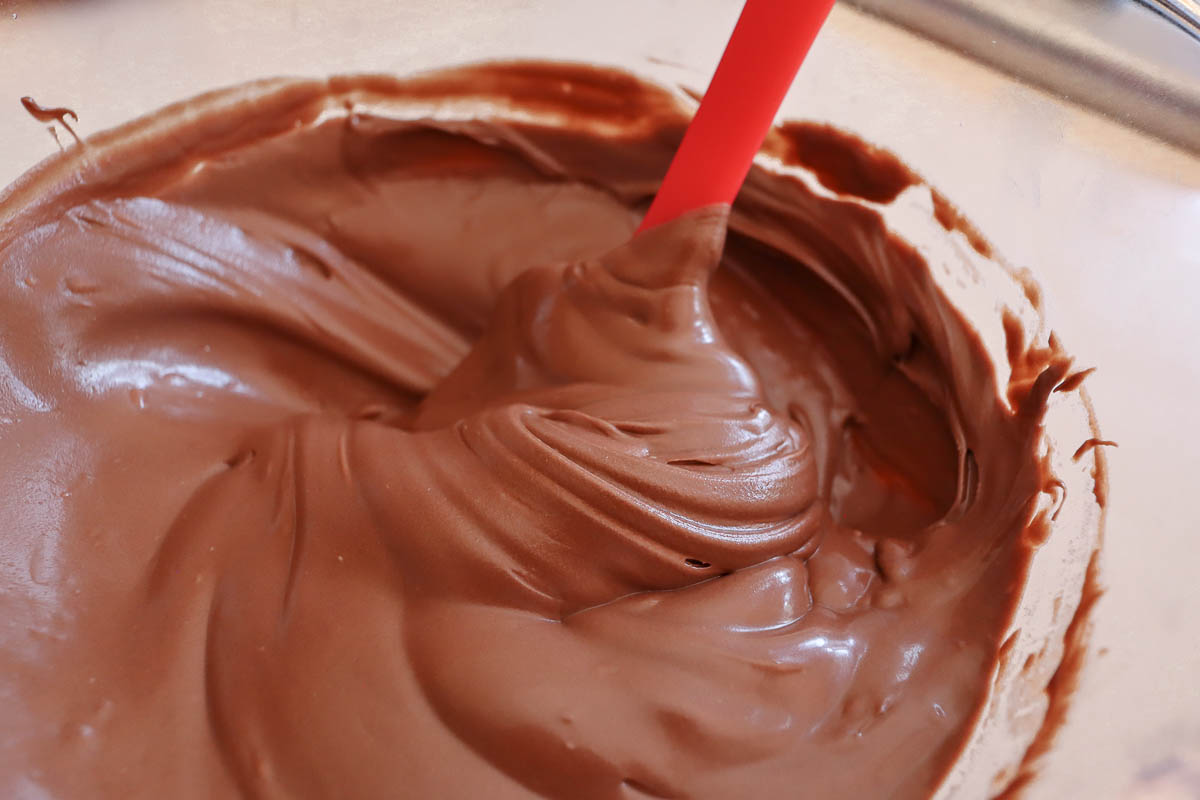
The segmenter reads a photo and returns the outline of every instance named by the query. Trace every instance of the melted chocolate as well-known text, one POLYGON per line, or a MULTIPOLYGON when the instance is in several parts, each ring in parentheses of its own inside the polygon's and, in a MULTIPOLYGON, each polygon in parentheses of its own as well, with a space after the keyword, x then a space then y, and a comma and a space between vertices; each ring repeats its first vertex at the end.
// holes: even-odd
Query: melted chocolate
POLYGON ((1105 593, 1100 580, 1099 551, 1089 561, 1081 601, 1072 618, 1065 635, 1063 656, 1047 687, 1049 703, 1046 716, 1035 738, 1028 748, 1017 776, 995 800, 1019 800, 1037 777, 1037 766, 1050 750, 1066 719, 1084 667, 1090 654, 1089 645, 1092 616, 1096 605, 1105 593))
MULTIPOLYGON (((57 122, 63 126, 78 143, 80 140, 73 127, 67 121, 67 117, 78 123, 78 117, 73 110, 63 107, 47 108, 40 105, 31 97, 25 96, 21 98, 21 103, 24 108, 35 120, 45 123, 57 122)), ((54 126, 50 124, 49 129, 57 144, 59 141, 54 126)))
POLYGON ((890 203, 905 189, 923 181, 890 152, 876 147, 851 134, 828 125, 808 122, 784 122, 775 129, 775 134, 766 146, 787 162, 802 165, 814 173, 823 186, 838 193, 856 196, 878 203, 890 203))
POLYGON ((25 110, 37 121, 47 123, 56 121, 69 128, 66 117, 70 117, 74 121, 79 121, 76 113, 71 109, 63 107, 47 108, 40 105, 31 97, 26 96, 21 98, 21 103, 25 110))
POLYGON ((990 244, 972 223, 966 219, 958 209, 941 193, 933 191, 934 214, 936 219, 947 231, 958 231, 963 233, 971 247, 981 255, 989 258, 993 256, 993 250, 990 244))
MULTIPOLYGON (((878 214, 853 202, 818 198, 796 180, 754 169, 735 209, 711 208, 628 240, 687 119, 668 94, 606 69, 519 65, 461 70, 405 81, 381 78, 269 83, 206 97, 90 141, 88 169, 56 161, 8 191, 0 233, 0 564, 0 692, 5 698, 0 788, 65 796, 380 796, 532 798, 927 797, 954 761, 979 710, 1028 559, 1032 506, 1048 480, 1034 443, 1042 409, 1069 366, 1059 351, 1011 352, 1019 386, 997 387, 974 332, 937 290, 916 250, 887 233, 878 214), (474 96, 554 115, 553 122, 390 118, 392 105, 474 96)), ((882 200, 899 186, 871 154, 821 170, 819 147, 807 160, 843 190, 882 200)))

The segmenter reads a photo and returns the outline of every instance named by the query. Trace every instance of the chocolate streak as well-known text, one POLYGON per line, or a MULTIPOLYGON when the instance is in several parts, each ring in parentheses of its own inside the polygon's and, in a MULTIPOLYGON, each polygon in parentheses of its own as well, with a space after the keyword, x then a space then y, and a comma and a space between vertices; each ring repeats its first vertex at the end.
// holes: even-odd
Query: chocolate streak
POLYGON ((31 97, 26 96, 20 100, 25 110, 37 121, 47 123, 56 121, 69 128, 66 116, 77 122, 78 118, 73 110, 63 107, 47 108, 40 105, 31 97))
MULTIPOLYGON (((23 107, 36 121, 46 123, 57 122, 63 126, 77 142, 80 140, 73 127, 67 121, 67 116, 77 123, 78 118, 75 112, 68 108, 62 107, 46 108, 37 103, 32 97, 24 96, 20 100, 23 107)), ((49 128, 57 143, 57 135, 54 131, 53 124, 49 128)))
MULTIPOLYGON (((921 258, 860 203, 817 198, 800 180, 755 169, 733 212, 713 207, 628 241, 687 120, 670 95, 622 73, 595 68, 520 64, 463 69, 402 81, 374 78, 270 82, 204 97, 89 141, 88 161, 55 161, 9 190, 0 213, 0 515, 0 794, 75 797, 359 797, 532 798, 927 797, 954 760, 980 708, 1027 561, 1032 507, 1049 480, 1033 445, 1047 396, 1068 372, 1065 356, 1048 352, 1008 406, 972 329, 936 288, 921 258), (476 95, 553 121, 394 119, 388 111, 476 95)), ((853 180, 822 179, 860 193, 872 173, 846 158, 853 180)))

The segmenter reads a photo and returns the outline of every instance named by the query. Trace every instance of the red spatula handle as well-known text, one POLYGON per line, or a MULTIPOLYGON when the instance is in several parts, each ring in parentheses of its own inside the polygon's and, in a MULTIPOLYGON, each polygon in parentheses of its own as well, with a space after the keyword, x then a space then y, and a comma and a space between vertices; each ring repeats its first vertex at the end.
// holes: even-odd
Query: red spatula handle
POLYGON ((690 210, 716 203, 732 203, 789 87, 835 0, 747 0, 707 91, 673 159, 663 183, 638 231, 672 220, 690 210))

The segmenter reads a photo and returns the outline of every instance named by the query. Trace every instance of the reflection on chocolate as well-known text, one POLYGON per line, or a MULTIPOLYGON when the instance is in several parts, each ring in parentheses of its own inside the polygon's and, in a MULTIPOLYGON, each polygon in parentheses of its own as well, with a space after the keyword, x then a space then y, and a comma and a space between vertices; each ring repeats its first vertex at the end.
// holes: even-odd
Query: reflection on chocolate
POLYGON ((980 707, 1028 561, 1038 495, 1055 489, 1034 443, 1048 395, 1067 378, 1070 363, 1057 349, 1011 353, 1020 386, 998 387, 974 331, 936 288, 920 256, 861 204, 818 198, 797 179, 754 169, 735 209, 710 208, 628 240, 687 119, 668 94, 615 71, 527 64, 466 69, 404 81, 381 77, 268 83, 207 96, 91 140, 88 161, 52 161, 8 191, 0 209, 0 678, 0 794, 75 797, 461 797, 532 798, 927 797, 957 757, 980 707), (395 118, 393 112, 448 97, 479 97, 556 116, 553 122, 395 118))

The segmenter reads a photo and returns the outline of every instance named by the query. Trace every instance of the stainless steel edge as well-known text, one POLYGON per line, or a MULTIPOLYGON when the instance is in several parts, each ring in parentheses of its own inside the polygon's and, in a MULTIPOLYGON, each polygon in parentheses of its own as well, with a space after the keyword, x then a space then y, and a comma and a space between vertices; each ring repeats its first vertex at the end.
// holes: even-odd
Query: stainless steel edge
POLYGON ((1144 4, 1161 13, 1200 41, 1200 3, 1196 0, 1141 0, 1144 4))
MULTIPOLYGON (((847 3, 902 26, 1072 102, 1082 104, 1140 130, 1184 148, 1200 152, 1200 41, 1143 5, 1125 0, 842 0, 847 3)), ((1183 10, 1196 10, 1195 0, 1165 0, 1183 10)))

